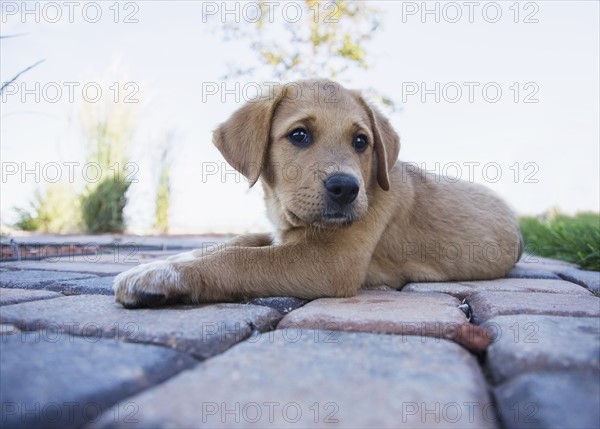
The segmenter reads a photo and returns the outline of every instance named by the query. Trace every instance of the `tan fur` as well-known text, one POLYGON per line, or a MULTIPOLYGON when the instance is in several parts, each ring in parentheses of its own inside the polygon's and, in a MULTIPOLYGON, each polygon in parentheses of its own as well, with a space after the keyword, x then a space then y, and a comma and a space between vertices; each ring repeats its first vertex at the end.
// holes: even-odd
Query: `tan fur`
POLYGON ((424 174, 410 165, 397 161, 400 144, 398 136, 384 116, 364 101, 360 94, 328 81, 304 81, 288 86, 258 101, 246 104, 214 132, 214 143, 229 163, 247 177, 251 186, 261 177, 268 214, 276 229, 274 238, 262 233, 240 236, 208 255, 200 251, 189 252, 164 261, 140 266, 119 275, 115 281, 116 300, 128 307, 165 304, 175 299, 187 302, 217 302, 269 296, 294 296, 307 299, 352 296, 361 287, 372 288, 384 285, 398 289, 410 281, 440 281, 490 279, 504 276, 521 255, 521 237, 515 216, 504 202, 484 187, 466 182, 453 183, 424 174), (325 217, 330 206, 322 182, 335 171, 349 174, 359 180, 360 188, 356 199, 344 213, 344 219, 325 217), (313 133, 313 144, 300 149, 288 140, 289 132, 301 126, 313 133), (358 133, 366 134, 369 144, 367 150, 359 154, 351 144, 358 133))

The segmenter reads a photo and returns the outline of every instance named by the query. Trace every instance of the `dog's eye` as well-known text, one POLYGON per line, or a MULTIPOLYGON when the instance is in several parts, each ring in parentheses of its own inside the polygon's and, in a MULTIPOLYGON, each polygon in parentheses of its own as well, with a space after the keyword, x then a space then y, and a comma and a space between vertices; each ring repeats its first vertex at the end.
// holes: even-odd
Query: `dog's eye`
POLYGON ((311 144, 312 140, 310 135, 307 130, 302 128, 298 128, 293 130, 288 136, 288 138, 291 142, 293 144, 299 147, 305 147, 311 144))
POLYGON ((366 136, 362 134, 358 134, 354 139, 353 144, 354 149, 358 152, 362 152, 366 150, 368 146, 368 141, 366 136))

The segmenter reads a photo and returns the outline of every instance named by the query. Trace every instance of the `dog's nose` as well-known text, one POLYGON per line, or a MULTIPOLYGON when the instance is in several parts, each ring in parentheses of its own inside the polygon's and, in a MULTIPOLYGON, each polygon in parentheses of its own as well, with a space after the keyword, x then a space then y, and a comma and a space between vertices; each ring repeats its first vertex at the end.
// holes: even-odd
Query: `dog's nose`
POLYGON ((351 204, 357 197, 359 190, 359 183, 356 178, 348 174, 337 173, 330 176, 324 181, 324 185, 331 200, 341 205, 351 204))

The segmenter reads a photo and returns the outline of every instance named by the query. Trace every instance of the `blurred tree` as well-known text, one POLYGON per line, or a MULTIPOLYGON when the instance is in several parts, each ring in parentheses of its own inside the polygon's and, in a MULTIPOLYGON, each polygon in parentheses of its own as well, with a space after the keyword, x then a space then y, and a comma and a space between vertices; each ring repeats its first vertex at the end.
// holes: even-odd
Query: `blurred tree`
MULTIPOLYGON (((346 72, 351 69, 368 69, 369 65, 367 50, 374 33, 380 28, 380 12, 370 2, 364 1, 341 0, 323 1, 306 0, 293 3, 295 7, 285 7, 290 3, 271 9, 272 3, 263 1, 259 2, 260 12, 255 8, 255 16, 251 14, 252 8, 248 8, 245 21, 219 23, 219 30, 224 32, 224 40, 248 45, 251 51, 257 53, 254 64, 227 62, 228 72, 222 77, 226 79, 251 78, 265 81, 275 78, 282 81, 324 77, 343 81, 346 72)), ((363 87, 364 93, 394 111, 398 102, 371 87, 363 87)))
POLYGON ((246 22, 227 22, 220 27, 225 31, 225 40, 242 40, 250 45, 252 51, 257 53, 257 64, 243 68, 238 64, 229 64, 230 71, 227 77, 235 77, 251 74, 260 74, 262 67, 266 67, 270 75, 282 80, 288 80, 326 75, 333 78, 344 72, 351 66, 357 66, 364 69, 368 67, 364 46, 372 37, 373 32, 379 27, 378 13, 368 2, 340 0, 330 1, 320 1, 306 0, 302 2, 295 2, 293 8, 280 6, 276 9, 271 9, 269 2, 259 1, 260 13, 255 8, 255 16, 246 16, 246 22))
MULTIPOLYGON (((244 21, 219 23, 219 30, 223 31, 225 40, 249 45, 251 51, 256 53, 254 64, 227 63, 228 70, 223 79, 234 79, 242 77, 263 80, 275 78, 282 81, 322 77, 337 79, 343 78, 345 72, 352 68, 367 69, 369 64, 367 53, 367 47, 374 34, 380 27, 380 13, 370 2, 343 0, 322 1, 306 0, 302 2, 294 2, 294 7, 287 7, 291 2, 274 9, 272 2, 258 1, 259 8, 248 8, 244 21)), ((367 89, 367 93, 392 109, 396 106, 393 99, 384 96, 372 89, 367 89)))

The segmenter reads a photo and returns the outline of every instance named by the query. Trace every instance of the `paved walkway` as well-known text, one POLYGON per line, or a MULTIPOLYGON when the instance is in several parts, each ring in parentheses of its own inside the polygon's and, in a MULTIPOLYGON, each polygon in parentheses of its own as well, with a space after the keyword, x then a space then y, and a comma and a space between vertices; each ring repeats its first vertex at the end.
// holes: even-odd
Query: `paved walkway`
POLYGON ((114 275, 137 264, 176 252, 147 250, 124 255, 115 254, 53 257, 47 260, 0 263, 1 364, 0 369, 1 427, 141 427, 305 427, 600 428, 600 273, 583 271, 563 262, 530 256, 518 263, 505 280, 454 283, 413 283, 400 290, 365 291, 349 299, 320 299, 308 302, 293 298, 265 298, 246 303, 172 307, 161 309, 126 310, 114 303, 111 286, 114 275))

